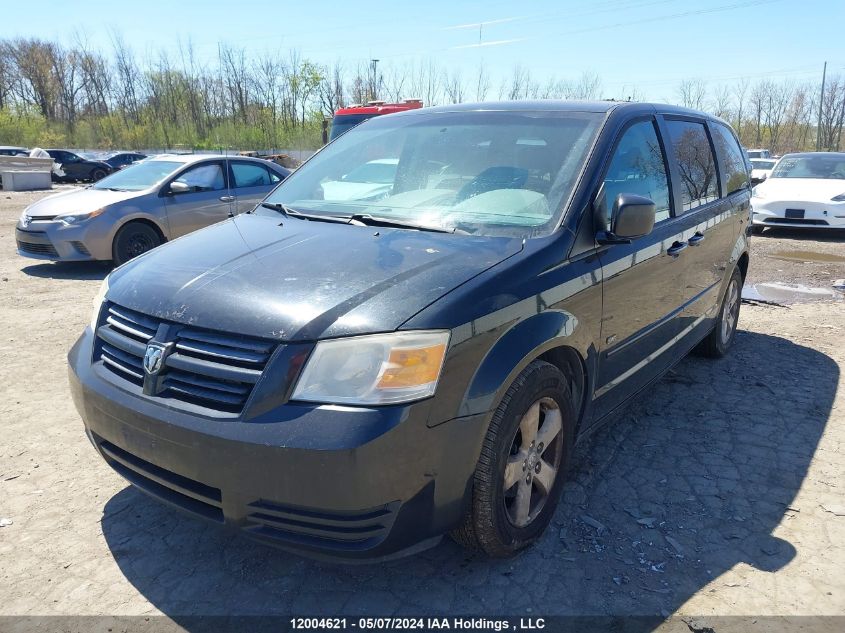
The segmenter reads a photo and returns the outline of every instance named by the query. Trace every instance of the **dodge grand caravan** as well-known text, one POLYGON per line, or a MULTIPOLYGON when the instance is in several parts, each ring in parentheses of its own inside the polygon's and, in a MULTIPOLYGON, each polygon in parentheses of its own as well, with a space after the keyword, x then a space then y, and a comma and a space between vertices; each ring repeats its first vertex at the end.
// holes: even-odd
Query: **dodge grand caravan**
POLYGON ((324 558, 383 558, 417 551, 450 532, 460 543, 493 556, 510 556, 542 535, 556 508, 573 445, 694 348, 708 357, 724 356, 735 337, 743 280, 748 267, 749 177, 741 148, 728 124, 699 112, 660 105, 545 101, 451 106, 406 112, 367 121, 321 150, 252 210, 142 255, 110 274, 96 299, 91 323, 69 354, 72 393, 90 439, 104 460, 131 483, 164 503, 284 548, 324 558), (395 177, 379 196, 323 198, 323 182, 336 182, 372 160, 396 160, 395 177))

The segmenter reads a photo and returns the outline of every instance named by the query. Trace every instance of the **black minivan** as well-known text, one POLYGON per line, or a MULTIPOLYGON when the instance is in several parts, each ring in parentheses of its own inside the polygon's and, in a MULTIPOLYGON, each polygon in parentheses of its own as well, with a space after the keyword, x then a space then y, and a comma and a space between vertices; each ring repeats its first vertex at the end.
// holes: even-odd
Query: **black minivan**
POLYGON ((375 559, 418 551, 450 532, 460 543, 493 556, 510 556, 542 535, 556 508, 573 445, 694 348, 711 358, 724 355, 734 338, 748 260, 749 173, 737 139, 727 123, 697 111, 652 104, 537 101, 428 108, 371 119, 329 144, 276 188, 256 209, 162 246, 116 269, 103 283, 90 324, 69 354, 72 393, 90 439, 104 460, 131 483, 165 503, 283 548, 324 558, 375 559), (345 175, 373 161, 396 166, 392 184, 344 181, 345 175))

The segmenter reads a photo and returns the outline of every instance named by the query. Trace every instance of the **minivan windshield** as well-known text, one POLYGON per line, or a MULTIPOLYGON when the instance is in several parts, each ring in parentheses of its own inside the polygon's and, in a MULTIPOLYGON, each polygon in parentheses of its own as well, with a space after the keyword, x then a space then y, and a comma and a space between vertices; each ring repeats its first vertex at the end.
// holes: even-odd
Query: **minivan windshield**
MULTIPOLYGON (((533 237, 554 230, 603 119, 603 114, 579 112, 478 111, 389 115, 368 120, 327 146, 288 178, 265 202, 305 214, 341 217, 364 216, 479 235, 533 237), (381 177, 363 183, 356 174, 377 169, 381 177)), ((274 213, 265 207, 259 207, 256 213, 274 213)))
POLYGON ((154 160, 133 164, 100 180, 91 187, 95 189, 107 190, 140 191, 151 187, 163 180, 178 168, 185 164, 181 162, 173 161, 154 160))
POLYGON ((799 178, 822 179, 845 179, 845 153, 831 153, 824 155, 798 156, 786 156, 781 159, 771 174, 771 178, 799 178))

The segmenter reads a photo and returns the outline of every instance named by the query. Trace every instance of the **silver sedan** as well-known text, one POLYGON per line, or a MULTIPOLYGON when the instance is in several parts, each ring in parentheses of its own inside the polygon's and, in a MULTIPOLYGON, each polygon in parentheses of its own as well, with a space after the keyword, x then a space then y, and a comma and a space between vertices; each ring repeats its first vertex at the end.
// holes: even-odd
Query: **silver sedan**
POLYGON ((118 265, 164 242, 254 208, 290 171, 262 159, 209 155, 159 155, 115 173, 86 188, 49 196, 25 208, 16 228, 17 251, 21 256, 57 261, 113 260, 118 265))

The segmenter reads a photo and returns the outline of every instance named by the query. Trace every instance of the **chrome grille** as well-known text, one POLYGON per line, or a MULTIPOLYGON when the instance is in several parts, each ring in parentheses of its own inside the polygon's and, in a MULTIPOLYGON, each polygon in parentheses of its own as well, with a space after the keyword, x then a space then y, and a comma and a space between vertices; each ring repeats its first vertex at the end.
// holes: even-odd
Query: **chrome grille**
POLYGON ((152 395, 226 413, 240 413, 260 378, 276 342, 197 328, 159 319, 113 304, 108 304, 102 315, 98 329, 95 356, 109 372, 152 395), (142 366, 147 344, 154 340, 160 343, 173 343, 172 353, 165 357, 153 390, 142 366))

